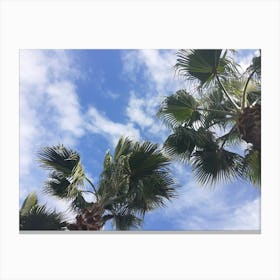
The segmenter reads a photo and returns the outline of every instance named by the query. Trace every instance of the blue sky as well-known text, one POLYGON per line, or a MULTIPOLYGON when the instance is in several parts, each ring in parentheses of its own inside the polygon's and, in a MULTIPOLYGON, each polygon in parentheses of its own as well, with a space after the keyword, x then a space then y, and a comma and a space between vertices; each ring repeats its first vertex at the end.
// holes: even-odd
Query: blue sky
MULTIPOLYGON (((173 69, 176 59, 176 50, 20 50, 20 204, 29 192, 36 190, 42 203, 48 203, 50 208, 65 212, 67 205, 64 201, 44 196, 41 191, 48 172, 41 169, 36 161, 36 153, 41 146, 62 144, 79 152, 88 175, 96 184, 102 168, 103 158, 107 149, 113 150, 116 143, 122 134, 136 140, 147 140, 162 144, 169 132, 155 116, 158 107, 164 96, 169 95, 182 88, 189 88, 188 84, 176 76, 173 69)), ((260 229, 260 190, 243 181, 221 184, 214 188, 202 188, 194 181, 190 167, 177 162, 172 165, 173 175, 182 187, 178 191, 179 197, 168 204, 166 208, 154 210, 145 216, 143 230, 256 230, 260 229)), ((244 50, 239 52, 237 60, 244 69, 248 66, 255 50, 244 50)), ((73 213, 67 212, 69 218, 73 217, 73 213)))

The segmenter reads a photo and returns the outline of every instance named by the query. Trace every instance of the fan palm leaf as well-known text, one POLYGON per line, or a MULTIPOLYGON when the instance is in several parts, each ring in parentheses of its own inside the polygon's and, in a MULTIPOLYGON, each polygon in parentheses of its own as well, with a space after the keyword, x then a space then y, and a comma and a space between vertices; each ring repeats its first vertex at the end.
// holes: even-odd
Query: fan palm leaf
POLYGON ((261 158, 260 151, 250 149, 246 151, 246 154, 244 160, 243 175, 245 178, 250 180, 254 185, 259 186, 260 186, 261 182, 261 158))
POLYGON ((32 194, 28 195, 23 204, 20 211, 20 230, 64 230, 66 226, 66 223, 63 215, 54 211, 47 210, 46 205, 37 205, 37 195, 34 193, 30 193, 32 194))
POLYGON ((76 196, 79 191, 78 187, 84 185, 84 180, 87 179, 83 168, 81 163, 79 154, 76 152, 59 145, 60 146, 47 147, 43 147, 38 153, 38 158, 41 165, 44 168, 51 171, 49 176, 49 180, 45 183, 45 190, 46 192, 57 196, 61 198, 65 197, 72 198, 76 197, 76 196))
POLYGON ((220 148, 214 149, 209 149, 205 148, 194 153, 191 159, 192 166, 195 178, 203 185, 213 185, 217 183, 222 181, 235 179, 242 176, 243 161, 243 157, 235 153, 220 148))
POLYGON ((197 79, 200 81, 201 85, 205 84, 208 81, 215 76, 216 73, 222 71, 220 63, 220 57, 223 50, 201 50, 179 50, 177 56, 177 62, 175 66, 179 73, 183 75, 188 79, 192 80, 197 79))
POLYGON ((163 118, 162 119, 165 123, 172 128, 177 127, 185 123, 188 123, 188 125, 192 125, 195 122, 200 120, 200 115, 197 109, 199 104, 194 97, 184 90, 179 90, 174 94, 164 99, 156 116, 163 118))
POLYGON ((36 205, 37 205, 38 201, 37 194, 34 192, 33 192, 29 194, 25 199, 20 210, 20 215, 24 216, 29 214, 31 209, 36 205))

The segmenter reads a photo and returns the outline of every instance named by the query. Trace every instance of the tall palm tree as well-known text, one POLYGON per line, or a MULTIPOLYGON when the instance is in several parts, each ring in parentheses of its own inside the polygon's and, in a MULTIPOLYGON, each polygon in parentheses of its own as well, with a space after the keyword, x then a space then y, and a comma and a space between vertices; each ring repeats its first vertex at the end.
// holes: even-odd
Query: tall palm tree
POLYGON ((195 176, 201 184, 214 184, 221 180, 231 180, 239 177, 248 179, 256 185, 260 184, 261 129, 261 56, 255 56, 247 70, 242 73, 238 65, 233 58, 232 51, 217 49, 211 50, 180 50, 177 54, 177 61, 175 68, 187 81, 191 92, 184 89, 179 90, 174 94, 165 98, 157 114, 172 131, 164 143, 164 147, 167 153, 174 158, 187 162, 191 165, 195 176), (243 154, 237 153, 235 145, 242 143, 247 143, 247 148, 243 154))
POLYGON ((126 230, 134 228, 139 228, 142 224, 145 213, 155 208, 164 206, 166 200, 172 199, 175 195, 175 190, 176 184, 172 178, 168 167, 170 160, 159 150, 157 145, 146 141, 142 143, 137 142, 133 142, 127 138, 121 137, 116 147, 113 156, 108 150, 104 159, 103 170, 97 188, 86 175, 78 153, 61 145, 52 147, 43 147, 38 154, 42 167, 50 170, 49 177, 44 186, 44 192, 50 195, 65 199, 71 202, 71 207, 77 214, 74 223, 68 223, 66 227, 70 230, 101 230, 104 225, 107 221, 112 220, 115 230, 126 230), (89 203, 85 198, 84 193, 92 195, 93 199, 89 203), (90 186, 90 191, 87 187, 86 184, 90 186))

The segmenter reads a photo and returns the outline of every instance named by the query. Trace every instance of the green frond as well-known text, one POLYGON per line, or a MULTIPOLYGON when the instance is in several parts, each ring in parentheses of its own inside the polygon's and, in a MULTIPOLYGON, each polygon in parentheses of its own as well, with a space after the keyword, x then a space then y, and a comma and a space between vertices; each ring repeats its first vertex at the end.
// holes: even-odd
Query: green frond
POLYGON ((66 226, 66 223, 63 217, 60 213, 56 213, 55 211, 50 211, 46 209, 46 206, 45 206, 36 205, 32 207, 27 215, 20 215, 20 230, 64 230, 66 226))
POLYGON ((87 202, 84 198, 82 194, 82 192, 78 192, 76 196, 72 202, 71 204, 72 208, 76 210, 80 210, 84 209, 93 205, 92 203, 87 202))
POLYGON ((135 145, 133 150, 129 157, 130 178, 130 180, 137 180, 153 174, 159 171, 166 166, 170 164, 170 160, 165 156, 162 153, 158 148, 157 144, 153 144, 149 142, 145 141, 140 145, 135 145))
POLYGON ((122 230, 139 229, 141 226, 143 222, 143 220, 135 215, 131 213, 128 211, 123 211, 123 212, 115 214, 113 217, 114 217, 113 222, 114 222, 114 226, 116 230, 122 230))
POLYGON ((243 158, 239 155, 229 151, 222 149, 209 149, 205 148, 197 151, 192 155, 191 162, 195 178, 203 185, 213 185, 218 182, 230 180, 235 179, 238 177, 242 176, 243 158))
POLYGON ((190 156, 194 150, 194 149, 196 145, 197 141, 199 141, 197 131, 193 129, 189 128, 181 127, 179 127, 175 129, 173 134, 169 135, 165 142, 164 141, 164 146, 163 146, 166 153, 173 158, 177 158, 182 161, 184 161, 189 160, 190 156))
POLYGON ((257 87, 253 87, 255 88, 248 89, 247 100, 247 102, 250 106, 255 103, 256 105, 256 103, 260 104, 261 100, 261 90, 257 87))
POLYGON ((203 115, 203 126, 208 128, 214 125, 217 125, 221 127, 225 127, 229 122, 232 122, 232 115, 235 111, 231 103, 226 99, 225 98, 221 90, 216 88, 210 90, 208 94, 204 95, 201 101, 201 105, 204 110, 203 115))
POLYGON ((206 130, 202 127, 196 130, 192 128, 182 127, 177 127, 173 132, 166 140, 163 147, 166 153, 172 158, 178 159, 184 162, 189 161, 191 157, 193 152, 198 148, 202 148, 207 147, 216 148, 217 146, 214 140, 214 134, 210 131, 206 130))
POLYGON ((142 214, 145 214, 145 212, 152 210, 156 208, 165 206, 166 201, 170 200, 176 197, 176 185, 174 180, 170 174, 170 172, 166 170, 164 172, 163 170, 156 174, 147 177, 142 180, 139 180, 136 185, 132 189, 133 199, 129 202, 128 207, 142 214))
POLYGON ((179 50, 177 54, 177 62, 175 67, 179 72, 180 74, 184 75, 187 79, 191 80, 198 79, 202 85, 209 81, 210 79, 214 77, 216 73, 223 72, 224 65, 221 65, 220 58, 222 51, 221 49, 209 50, 196 49, 194 50, 179 50))
POLYGON ((45 191, 50 194, 55 195, 61 198, 68 197, 75 197, 77 194, 79 186, 83 186, 86 178, 84 170, 81 163, 79 154, 76 152, 59 145, 60 146, 47 147, 43 147, 38 153, 38 157, 42 167, 46 169, 51 171, 49 180, 45 183, 45 191))
POLYGON ((125 137, 121 137, 118 142, 115 148, 114 156, 114 160, 117 161, 121 155, 125 156, 129 154, 133 148, 133 143, 129 138, 125 137))
POLYGON ((37 194, 34 192, 33 192, 29 194, 25 199, 20 210, 20 215, 22 215, 23 216, 28 214, 32 208, 33 207, 38 204, 37 194))
POLYGON ((66 177, 70 177, 79 162, 80 159, 79 154, 69 149, 67 149, 63 146, 59 145, 60 146, 45 147, 41 148, 41 149, 38 153, 38 159, 41 164, 41 168, 42 167, 48 170, 54 170, 62 172, 65 176, 66 177))
POLYGON ((256 150, 247 150, 245 156, 244 160, 243 175, 245 178, 250 180, 254 185, 259 186, 261 185, 261 156, 260 151, 256 150))
POLYGON ((49 177, 44 186, 44 192, 49 195, 56 196, 60 198, 65 198, 69 197, 70 190, 69 189, 70 185, 71 185, 70 181, 65 178, 63 173, 62 172, 52 171, 49 175, 49 177))
POLYGON ((217 141, 221 143, 223 146, 224 144, 231 145, 235 145, 240 144, 240 143, 242 140, 240 134, 236 125, 233 125, 231 129, 225 134, 218 138, 217 141))
POLYGON ((199 104, 198 103, 195 98, 184 90, 179 90, 174 94, 164 99, 157 114, 157 116, 161 118, 167 125, 173 128, 185 123, 192 125, 196 121, 200 120, 200 114, 196 109, 199 104))
POLYGON ((252 61, 250 65, 247 69, 246 71, 249 73, 255 72, 257 76, 258 79, 261 79, 261 55, 259 56, 253 57, 252 61))

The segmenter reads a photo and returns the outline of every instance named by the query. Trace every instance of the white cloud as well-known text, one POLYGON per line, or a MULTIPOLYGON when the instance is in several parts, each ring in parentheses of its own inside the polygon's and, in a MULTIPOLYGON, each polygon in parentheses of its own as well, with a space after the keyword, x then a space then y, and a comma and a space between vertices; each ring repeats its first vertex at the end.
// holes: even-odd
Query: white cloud
POLYGON ((245 205, 243 205, 236 209, 233 213, 228 215, 228 224, 223 228, 226 230, 260 230, 260 199, 258 198, 252 201, 248 201, 245 205))
POLYGON ((144 99, 140 98, 137 98, 133 92, 132 91, 129 101, 128 106, 126 109, 127 116, 129 117, 130 121, 135 123, 142 127, 148 127, 152 125, 154 121, 154 119, 148 114, 146 109, 147 105, 144 99))
POLYGON ((81 127, 82 119, 77 98, 77 94, 72 80, 76 77, 78 72, 71 65, 71 58, 61 51, 22 50, 20 53, 20 160, 21 167, 20 169, 21 175, 28 175, 34 160, 34 155, 37 149, 42 145, 60 140, 73 144, 76 137, 80 137, 83 132, 81 127))
MULTIPOLYGON (((63 51, 20 50, 20 54, 20 198, 21 202, 31 191, 37 191, 40 201, 44 202, 44 197, 40 192, 46 173, 40 169, 36 160, 36 153, 41 146, 61 143, 74 145, 77 139, 83 135, 83 123, 77 94, 74 83, 75 79, 79 76, 79 72, 72 65, 72 58, 63 51)), ((50 199, 47 204, 52 208, 67 213, 67 217, 73 217, 73 213, 66 211, 68 207, 64 202, 56 199, 50 199)))
POLYGON ((182 187, 178 191, 178 198, 172 201, 165 210, 165 216, 174 221, 175 227, 179 230, 260 230, 260 198, 248 199, 246 193, 251 186, 245 185, 237 189, 232 184, 220 185, 214 188, 202 187, 195 182, 191 171, 182 164, 175 163, 172 168, 175 178, 177 178, 182 187), (234 196, 231 192, 235 192, 234 196), (229 198, 229 193, 232 196, 229 198))
POLYGON ((118 141, 120 136, 127 136, 134 140, 139 140, 140 138, 140 134, 138 130, 134 127, 133 123, 128 123, 124 124, 112 121, 108 118, 102 113, 99 112, 96 108, 92 107, 90 107, 87 113, 87 128, 91 133, 95 133, 100 134, 107 138, 107 139, 112 145, 114 148, 118 141))
POLYGON ((109 90, 109 92, 108 90, 105 94, 105 96, 111 99, 115 100, 120 98, 120 94, 113 92, 109 90))
POLYGON ((129 105, 126 110, 127 115, 131 121, 140 126, 142 130, 150 135, 157 141, 162 142, 165 138, 167 134, 167 130, 156 117, 159 106, 163 99, 163 97, 183 87, 182 82, 174 78, 174 71, 173 67, 176 61, 175 50, 167 50, 163 51, 157 50, 139 50, 135 51, 129 51, 123 54, 123 70, 127 77, 133 81, 133 89, 130 93, 129 105), (143 79, 143 83, 139 82, 143 79))
POLYGON ((72 82, 68 81, 64 81, 60 82, 54 83, 48 87, 46 91, 48 95, 48 102, 50 106, 54 112, 55 113, 54 120, 61 131, 65 131, 70 132, 73 136, 80 137, 84 134, 83 122, 80 110, 80 106, 77 93, 75 92, 75 88, 72 82))
POLYGON ((235 56, 236 59, 238 64, 239 64, 243 72, 249 67, 252 62, 252 58, 259 55, 259 51, 257 50, 253 50, 249 52, 244 55, 244 51, 243 53, 242 50, 239 50, 235 56))

